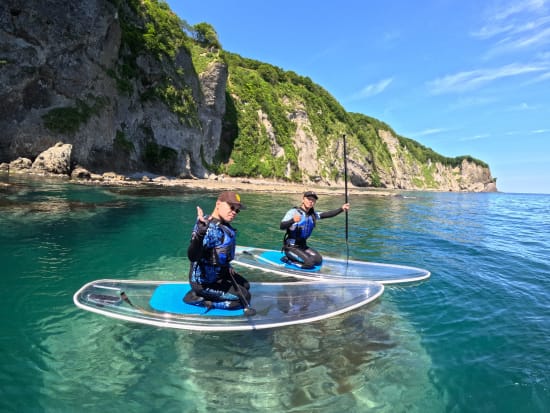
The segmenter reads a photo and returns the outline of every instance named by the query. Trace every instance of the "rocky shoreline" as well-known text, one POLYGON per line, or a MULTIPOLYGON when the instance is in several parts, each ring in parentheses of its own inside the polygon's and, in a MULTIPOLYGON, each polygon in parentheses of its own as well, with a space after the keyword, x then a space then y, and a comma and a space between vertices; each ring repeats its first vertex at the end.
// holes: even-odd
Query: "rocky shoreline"
MULTIPOLYGON (((125 175, 109 172, 102 174, 90 174, 90 178, 74 178, 60 175, 17 170, 10 170, 9 175, 48 179, 55 179, 73 184, 99 186, 152 186, 170 188, 188 188, 196 190, 215 191, 232 190, 242 192, 287 193, 301 193, 307 190, 313 190, 322 195, 329 195, 344 194, 345 186, 332 186, 328 187, 316 185, 299 184, 267 179, 262 179, 235 177, 226 177, 214 176, 206 178, 181 178, 160 176, 152 177, 148 173, 125 175)), ((361 194, 379 196, 395 196, 401 191, 392 191, 350 187, 347 194, 361 194)), ((0 182, 0 186, 10 186, 9 182, 0 182)), ((8 173, 8 169, 1 169, 0 173, 8 173)))
MULTIPOLYGON (((9 163, 0 163, 0 172, 10 175, 29 176, 40 178, 57 179, 76 184, 89 185, 122 186, 155 186, 171 188, 179 187, 200 190, 216 191, 231 190, 247 192, 284 193, 301 193, 307 190, 313 190, 320 194, 327 195, 343 194, 346 186, 326 186, 315 184, 308 184, 292 183, 279 180, 235 177, 229 177, 222 175, 212 175, 203 178, 191 177, 172 177, 160 176, 145 172, 126 175, 113 172, 106 172, 101 174, 93 173, 78 165, 72 168, 70 163, 72 145, 59 142, 54 146, 43 152, 33 161, 27 158, 19 158, 9 163)), ((397 195, 399 191, 380 190, 371 188, 358 188, 348 185, 348 194, 364 194, 380 196, 388 196, 397 195)), ((9 186, 9 182, 3 182, 0 186, 9 186)))

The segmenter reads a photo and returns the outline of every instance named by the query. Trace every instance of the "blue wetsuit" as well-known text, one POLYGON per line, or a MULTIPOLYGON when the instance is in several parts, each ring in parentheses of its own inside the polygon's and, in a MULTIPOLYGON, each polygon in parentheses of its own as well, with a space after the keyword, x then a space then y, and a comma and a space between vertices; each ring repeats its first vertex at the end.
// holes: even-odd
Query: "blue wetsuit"
POLYGON ((283 250, 286 256, 294 263, 303 268, 311 268, 322 264, 322 256, 314 249, 307 245, 307 240, 311 235, 318 219, 334 217, 344 211, 342 208, 320 213, 316 211, 312 208, 306 211, 300 207, 292 207, 284 216, 280 224, 280 229, 287 230, 283 242, 283 250), (294 216, 299 213, 302 219, 298 222, 294 222, 294 216))
POLYGON ((244 308, 241 301, 244 297, 245 303, 250 303, 249 283, 231 267, 230 262, 234 257, 236 242, 236 230, 230 225, 213 218, 208 221, 209 216, 203 217, 208 223, 197 220, 193 229, 191 240, 188 250, 188 257, 191 262, 189 280, 192 290, 183 300, 189 304, 200 305, 210 308, 231 309, 244 308))

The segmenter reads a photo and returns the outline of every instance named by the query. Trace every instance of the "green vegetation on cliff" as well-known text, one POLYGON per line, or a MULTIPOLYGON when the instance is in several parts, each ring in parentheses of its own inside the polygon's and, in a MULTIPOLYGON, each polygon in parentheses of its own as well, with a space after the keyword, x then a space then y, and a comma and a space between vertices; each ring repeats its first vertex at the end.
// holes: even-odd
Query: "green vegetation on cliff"
MULTIPOLYGON (((486 163, 468 156, 449 158, 441 155, 411 139, 400 136, 394 132, 390 126, 374 118, 359 113, 349 113, 324 89, 308 78, 266 63, 242 57, 237 54, 216 49, 211 45, 205 48, 198 41, 190 48, 197 71, 201 73, 211 62, 223 60, 230 70, 227 88, 228 107, 224 124, 223 141, 215 165, 207 165, 210 169, 233 176, 258 176, 288 179, 290 169, 290 181, 302 180, 302 172, 298 166, 298 155, 294 140, 297 125, 289 119, 300 115, 297 109, 303 112, 308 119, 311 135, 318 139, 318 157, 328 159, 327 167, 323 172, 324 178, 333 178, 341 172, 329 158, 334 157, 333 144, 344 133, 356 137, 357 150, 364 151, 366 156, 373 164, 371 186, 381 186, 378 169, 389 170, 392 166, 392 159, 387 147, 379 135, 379 130, 387 130, 397 137, 401 145, 420 163, 439 162, 446 166, 459 166, 464 159, 487 168, 486 163), (281 148, 284 155, 276 156, 277 148, 281 148), (270 130, 266 130, 266 123, 261 120, 266 118, 270 130)), ((213 28, 207 25, 210 35, 219 44, 213 28)))
POLYGON ((198 125, 197 109, 195 100, 189 87, 184 80, 185 75, 181 68, 175 69, 174 63, 180 50, 188 50, 188 45, 193 42, 186 33, 189 26, 175 14, 164 1, 150 0, 110 0, 116 6, 122 31, 121 36, 122 45, 119 58, 120 63, 115 70, 109 71, 109 75, 115 79, 120 93, 130 95, 134 92, 134 84, 140 85, 140 95, 142 100, 158 99, 164 102, 177 115, 179 120, 185 125, 198 125), (166 77, 153 79, 137 64, 138 56, 149 56, 162 63, 164 68, 171 75, 166 77))
POLYGON ((80 127, 80 125, 88 121, 92 116, 97 115, 104 106, 108 103, 108 99, 104 97, 87 96, 86 101, 80 100, 76 100, 76 106, 59 107, 51 110, 42 116, 44 122, 44 126, 49 130, 63 134, 71 134, 76 132, 80 127))
MULTIPOLYGON (((136 63, 136 57, 145 52, 168 65, 172 64, 181 50, 191 55, 196 73, 201 74, 214 62, 223 62, 227 65, 229 76, 226 89, 226 108, 220 145, 212 164, 203 165, 209 170, 234 176, 258 176, 301 181, 306 173, 300 163, 301 147, 297 140, 297 132, 299 127, 302 141, 313 142, 314 155, 320 165, 319 176, 310 176, 306 178, 332 180, 342 175, 342 161, 337 155, 342 134, 349 136, 350 148, 358 159, 363 159, 370 176, 368 184, 372 186, 383 186, 381 175, 392 169, 393 161, 387 144, 380 135, 381 131, 389 131, 397 140, 406 160, 424 164, 418 178, 427 186, 435 185, 430 164, 437 162, 450 167, 459 166, 464 159, 486 168, 485 163, 469 156, 447 158, 411 139, 400 136, 383 122, 360 113, 349 113, 324 89, 308 78, 266 63, 251 59, 223 50, 215 29, 205 22, 191 26, 177 17, 162 0, 110 0, 120 11, 123 47, 120 58, 121 63, 113 74, 122 93, 132 93, 131 85, 140 82, 143 86, 142 99, 160 99, 168 105, 184 125, 199 127, 196 103, 180 69, 172 71, 172 76, 150 82, 136 63)), ((150 161, 156 163, 166 158, 172 161, 172 156, 166 157, 150 145, 147 152, 150 161)))

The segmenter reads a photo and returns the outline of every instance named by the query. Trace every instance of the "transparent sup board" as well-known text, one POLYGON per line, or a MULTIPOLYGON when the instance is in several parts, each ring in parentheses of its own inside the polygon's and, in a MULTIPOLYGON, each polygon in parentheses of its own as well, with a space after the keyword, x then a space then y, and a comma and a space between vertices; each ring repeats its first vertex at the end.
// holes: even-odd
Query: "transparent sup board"
POLYGON ((419 268, 409 266, 332 258, 324 256, 322 265, 311 269, 303 269, 291 263, 283 261, 284 253, 280 251, 242 246, 237 246, 235 257, 231 264, 267 271, 285 276, 291 276, 309 280, 358 282, 373 281, 385 284, 413 282, 426 279, 431 276, 429 271, 419 268))
POLYGON ((204 331, 229 331, 266 329, 313 322, 335 316, 353 310, 377 299, 383 292, 384 288, 382 284, 371 282, 359 283, 302 281, 286 283, 251 283, 251 307, 256 310, 256 315, 246 316, 243 310, 228 310, 210 309, 183 303, 183 298, 190 288, 188 283, 182 283, 155 281, 119 280, 105 279, 91 282, 85 285, 74 294, 73 301, 81 309, 117 319, 160 327, 204 331))

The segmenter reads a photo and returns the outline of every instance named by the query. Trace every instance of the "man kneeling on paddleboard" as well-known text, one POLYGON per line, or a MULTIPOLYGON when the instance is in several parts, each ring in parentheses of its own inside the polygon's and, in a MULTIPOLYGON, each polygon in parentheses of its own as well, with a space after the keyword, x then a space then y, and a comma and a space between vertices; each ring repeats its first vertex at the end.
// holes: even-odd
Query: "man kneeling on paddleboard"
POLYGON ((307 191, 303 194, 302 205, 291 208, 284 216, 280 224, 280 229, 287 230, 283 242, 283 251, 292 264, 305 269, 309 269, 322 264, 322 256, 314 249, 307 245, 307 240, 312 233, 318 219, 334 217, 344 211, 348 211, 350 207, 349 203, 344 203, 341 208, 325 212, 317 212, 313 209, 318 197, 316 193, 312 191, 307 191))
POLYGON ((214 210, 211 215, 204 215, 201 208, 197 205, 197 220, 194 226, 188 251, 188 257, 191 262, 189 281, 192 289, 184 298, 185 303, 206 307, 208 311, 212 308, 234 310, 243 308, 246 315, 253 315, 254 310, 250 306, 251 295, 249 291, 250 286, 248 281, 234 270, 230 264, 235 255, 236 239, 236 229, 232 228, 231 223, 240 211, 245 208, 238 194, 232 191, 224 191, 219 196, 216 202, 214 210))

